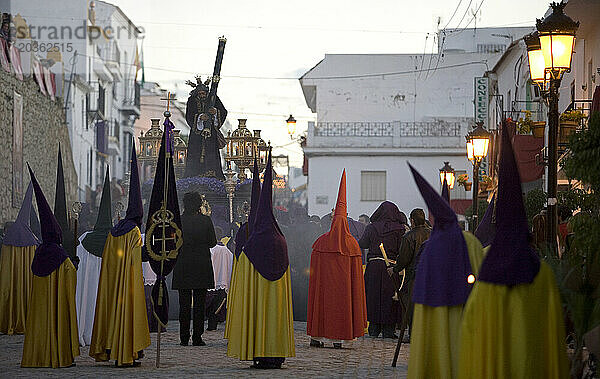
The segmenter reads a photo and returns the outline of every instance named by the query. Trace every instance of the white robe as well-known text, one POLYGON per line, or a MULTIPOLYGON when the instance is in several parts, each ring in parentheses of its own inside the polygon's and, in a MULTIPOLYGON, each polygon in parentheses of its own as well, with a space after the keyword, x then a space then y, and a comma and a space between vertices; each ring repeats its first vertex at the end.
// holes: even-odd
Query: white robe
POLYGON ((232 252, 225 246, 218 244, 210 249, 214 275, 215 288, 213 290, 225 289, 228 293, 231 278, 233 258, 232 252))
POLYGON ((96 302, 102 259, 91 254, 84 248, 81 242, 89 232, 85 232, 79 239, 80 243, 77 248, 77 255, 80 260, 77 272, 76 303, 79 339, 80 346, 90 345, 94 320, 96 302))

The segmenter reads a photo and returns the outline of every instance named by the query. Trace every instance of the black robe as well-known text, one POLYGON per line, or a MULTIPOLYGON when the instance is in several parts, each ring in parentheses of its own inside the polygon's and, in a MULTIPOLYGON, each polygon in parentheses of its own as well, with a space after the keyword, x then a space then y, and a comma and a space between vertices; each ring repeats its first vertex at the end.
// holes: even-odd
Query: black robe
MULTIPOLYGON (((383 257, 379 246, 382 241, 389 260, 396 260, 404 230, 396 230, 381 234, 377 230, 373 224, 369 224, 366 228, 359 242, 361 249, 369 249, 367 256, 368 261, 364 276, 365 282, 367 313, 367 319, 370 323, 383 324, 395 324, 401 322, 402 311, 400 303, 392 300, 396 287, 395 281, 389 276, 385 262, 379 258, 383 257)), ((394 274, 397 280, 397 274, 394 274)))
POLYGON ((188 99, 186 109, 186 118, 187 122, 190 127, 190 133, 188 142, 186 168, 185 166, 184 177, 214 177, 220 180, 225 180, 222 169, 220 150, 218 146, 217 133, 224 123, 227 115, 227 111, 218 97, 216 98, 215 107, 217 110, 217 117, 220 122, 217 129, 211 120, 205 121, 211 125, 211 136, 207 138, 203 137, 200 131, 195 124, 200 113, 208 113, 208 109, 206 109, 206 102, 202 102, 198 105, 198 99, 193 90, 188 99), (202 152, 204 146, 204 157, 202 160, 202 152))
POLYGON ((184 213, 181 217, 183 238, 183 245, 179 253, 173 274, 172 289, 178 290, 183 289, 210 289, 215 287, 210 248, 215 246, 217 242, 212 221, 208 216, 200 214, 194 214, 192 215, 184 213))

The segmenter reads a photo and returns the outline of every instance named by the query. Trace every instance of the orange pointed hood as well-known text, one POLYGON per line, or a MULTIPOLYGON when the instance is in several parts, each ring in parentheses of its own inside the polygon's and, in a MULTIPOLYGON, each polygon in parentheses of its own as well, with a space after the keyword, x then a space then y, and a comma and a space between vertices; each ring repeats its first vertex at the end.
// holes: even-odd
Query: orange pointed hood
POLYGON ((330 231, 318 238, 313 245, 313 250, 318 252, 329 253, 337 253, 349 256, 361 256, 361 251, 356 239, 350 234, 347 216, 346 189, 346 173, 344 169, 342 176, 339 189, 335 210, 332 221, 330 231))

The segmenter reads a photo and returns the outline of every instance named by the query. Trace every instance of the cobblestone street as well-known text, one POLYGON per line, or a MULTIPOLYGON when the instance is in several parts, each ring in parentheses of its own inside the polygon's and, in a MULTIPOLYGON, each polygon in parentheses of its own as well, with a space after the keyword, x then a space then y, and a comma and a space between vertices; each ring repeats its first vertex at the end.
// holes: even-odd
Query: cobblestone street
POLYGON ((309 348, 309 338, 305 332, 307 323, 295 322, 296 357, 287 359, 281 370, 267 371, 259 371, 249 368, 251 362, 243 362, 226 356, 226 341, 223 337, 224 324, 220 324, 217 331, 204 332, 205 347, 179 346, 178 323, 174 321, 169 323, 167 333, 162 334, 161 351, 161 368, 155 368, 156 348, 156 333, 151 334, 152 345, 145 350, 146 356, 141 362, 141 366, 136 368, 115 368, 113 363, 96 363, 88 354, 88 347, 82 348, 80 356, 76 358, 76 367, 61 369, 20 369, 23 336, 0 335, 0 377, 7 378, 28 377, 104 377, 123 376, 141 378, 170 377, 299 377, 352 377, 367 378, 393 377, 402 378, 406 376, 408 356, 408 345, 402 347, 397 368, 390 367, 395 347, 395 340, 365 337, 356 340, 342 350, 335 350, 331 348, 309 348))

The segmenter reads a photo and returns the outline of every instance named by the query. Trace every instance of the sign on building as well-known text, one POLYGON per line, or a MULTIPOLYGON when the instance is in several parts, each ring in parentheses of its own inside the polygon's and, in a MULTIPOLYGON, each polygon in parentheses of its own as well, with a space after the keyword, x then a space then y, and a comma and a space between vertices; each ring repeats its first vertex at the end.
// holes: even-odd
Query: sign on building
POLYGON ((475 122, 483 122, 483 127, 488 129, 489 96, 488 79, 487 77, 474 77, 474 114, 475 122))

